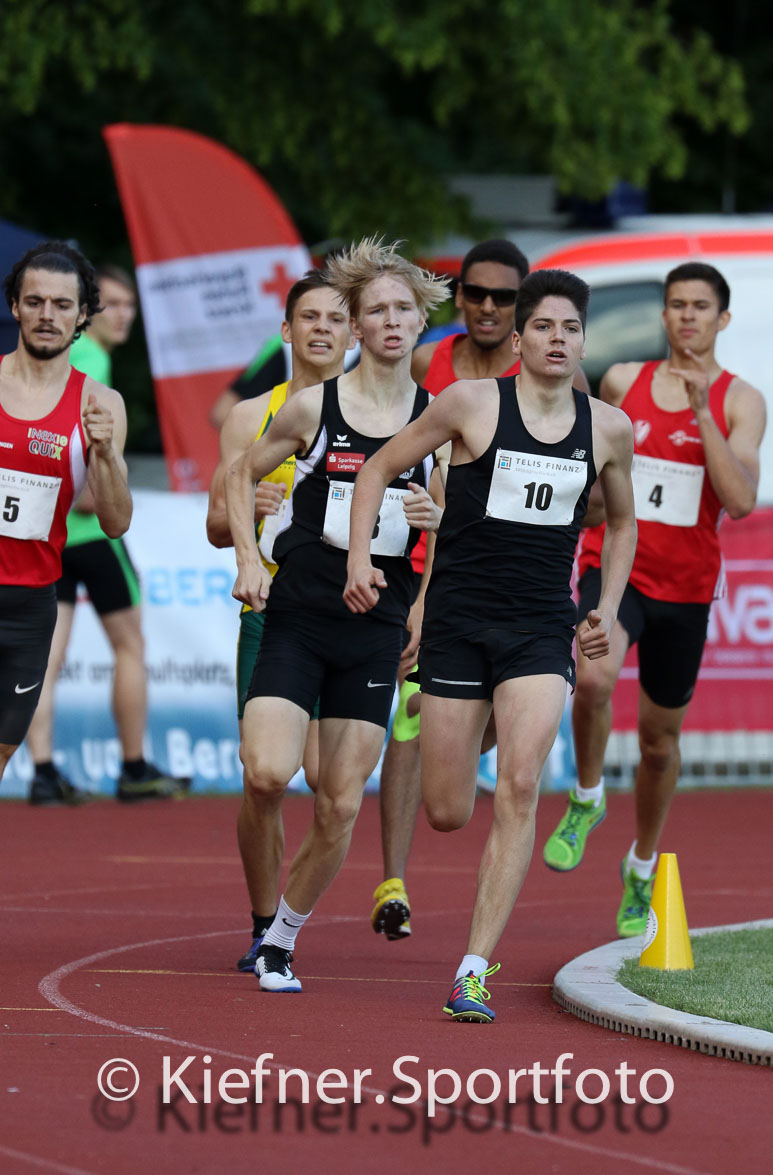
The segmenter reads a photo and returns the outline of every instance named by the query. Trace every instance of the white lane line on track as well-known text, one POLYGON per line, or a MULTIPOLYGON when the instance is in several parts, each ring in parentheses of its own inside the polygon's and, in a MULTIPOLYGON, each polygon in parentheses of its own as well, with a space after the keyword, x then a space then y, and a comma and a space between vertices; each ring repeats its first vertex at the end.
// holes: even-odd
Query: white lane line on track
POLYGON ((48 1160, 0 1144, 0 1154, 29 1164, 43 1169, 57 1172, 61 1175, 95 1175, 95 1173, 59 1163, 53 1160, 48 1160))
MULTIPOLYGON (((211 1045, 183 1040, 161 1033, 122 1024, 88 1011, 69 1000, 60 990, 61 983, 72 974, 118 954, 188 941, 192 938, 207 940, 233 933, 232 931, 217 931, 139 942, 96 953, 63 965, 46 975, 39 984, 39 991, 48 1002, 80 1019, 133 1036, 175 1046, 186 1050, 254 1063, 256 1057, 211 1045)), ((559 1136, 535 1132, 527 1127, 509 1123, 506 1132, 520 1134, 536 1141, 589 1154, 608 1157, 626 1163, 671 1175, 712 1175, 712 1173, 657 1160, 559 1136)), ((389 1090, 361 1084, 363 1093, 388 1097, 389 1090)), ((267 1068, 278 1071, 299 1066, 285 1066, 278 1062, 268 1062, 267 1068)), ((320 1074, 308 1069, 303 1069, 309 1078, 316 1081, 320 1074)), ((489 1123, 488 1117, 467 1116, 482 1123, 489 1123)), ((317 924, 335 919, 323 917, 317 918, 317 924)), ((504 1129, 498 1123, 497 1129, 504 1129)))

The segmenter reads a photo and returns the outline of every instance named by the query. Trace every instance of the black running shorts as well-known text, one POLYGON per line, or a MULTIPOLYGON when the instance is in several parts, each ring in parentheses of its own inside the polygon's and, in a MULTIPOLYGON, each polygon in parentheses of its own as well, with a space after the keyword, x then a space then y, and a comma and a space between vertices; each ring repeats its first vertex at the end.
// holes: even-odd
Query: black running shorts
MULTIPOLYGON (((628 583, 624 592, 618 614, 618 619, 628 635, 629 644, 638 644, 639 680, 641 688, 656 705, 666 708, 680 708, 688 703, 694 692, 707 633, 710 605, 659 601, 647 596, 628 583)), ((599 603, 601 578, 599 569, 589 568, 579 582, 578 624, 599 603)))
POLYGON ((100 616, 139 605, 141 601, 140 588, 137 574, 122 539, 105 538, 66 546, 62 554, 62 576, 55 586, 58 602, 75 604, 78 583, 84 583, 92 604, 100 616))
POLYGON ((23 742, 38 703, 45 675, 57 613, 54 584, 43 587, 0 585, 0 743, 16 746, 23 742))
POLYGON ((575 664, 572 654, 573 630, 568 628, 549 633, 516 632, 507 630, 487 628, 463 635, 422 644, 419 651, 419 680, 422 693, 441 697, 492 700, 495 688, 505 680, 534 675, 555 674, 565 679, 573 689, 575 684, 575 664))
POLYGON ((403 629, 362 615, 340 618, 294 611, 268 611, 266 617, 259 655, 247 697, 281 697, 292 701, 312 715, 318 698, 320 719, 337 718, 362 720, 387 728, 403 640, 403 629))

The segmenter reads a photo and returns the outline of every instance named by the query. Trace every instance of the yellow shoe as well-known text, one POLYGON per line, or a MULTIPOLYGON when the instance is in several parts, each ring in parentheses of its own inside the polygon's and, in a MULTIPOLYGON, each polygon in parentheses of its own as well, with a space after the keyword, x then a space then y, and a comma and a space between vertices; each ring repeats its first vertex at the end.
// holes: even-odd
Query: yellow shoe
POLYGON ((373 896, 376 903, 371 915, 371 920, 375 933, 384 933, 388 940, 393 941, 407 937, 411 935, 410 918, 410 907, 403 881, 399 878, 393 878, 384 881, 375 891, 373 896))

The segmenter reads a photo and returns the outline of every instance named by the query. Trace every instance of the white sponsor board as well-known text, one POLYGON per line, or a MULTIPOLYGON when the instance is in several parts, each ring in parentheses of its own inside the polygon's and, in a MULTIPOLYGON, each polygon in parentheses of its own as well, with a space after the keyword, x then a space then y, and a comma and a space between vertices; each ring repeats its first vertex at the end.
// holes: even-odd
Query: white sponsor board
POLYGON ((253 359, 260 344, 274 334, 283 316, 286 295, 290 285, 309 269, 311 262, 305 246, 281 245, 183 257, 173 260, 139 265, 137 275, 151 367, 155 379, 245 367, 253 359))

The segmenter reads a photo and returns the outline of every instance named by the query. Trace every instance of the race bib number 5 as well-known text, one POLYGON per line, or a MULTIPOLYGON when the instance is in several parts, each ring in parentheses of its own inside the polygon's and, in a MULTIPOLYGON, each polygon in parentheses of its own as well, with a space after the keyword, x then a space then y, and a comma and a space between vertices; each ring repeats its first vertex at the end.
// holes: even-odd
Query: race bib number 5
MULTIPOLYGON (((403 499, 409 491, 396 488, 386 488, 370 547, 371 554, 383 556, 400 556, 404 554, 409 540, 409 527, 403 511, 403 499)), ((330 481, 323 530, 323 539, 332 546, 345 550, 349 549, 350 510, 354 487, 353 483, 330 481)))
POLYGON ((494 518, 534 525, 566 526, 571 524, 578 501, 586 485, 588 467, 585 461, 548 457, 541 455, 498 449, 496 455, 487 504, 487 515, 494 518))
POLYGON ((23 540, 48 540, 61 484, 61 478, 30 474, 14 470, 0 469, 0 535, 23 540))
POLYGON ((683 463, 647 457, 636 454, 633 459, 632 472, 636 518, 641 521, 653 521, 672 526, 685 527, 695 526, 698 520, 705 470, 704 466, 683 463))

